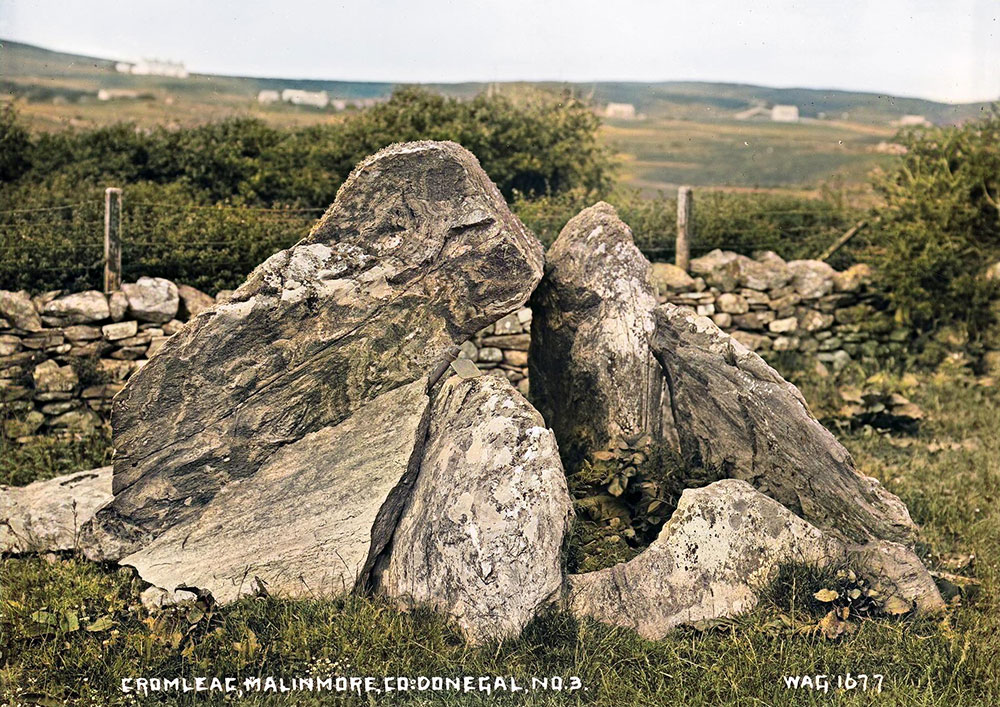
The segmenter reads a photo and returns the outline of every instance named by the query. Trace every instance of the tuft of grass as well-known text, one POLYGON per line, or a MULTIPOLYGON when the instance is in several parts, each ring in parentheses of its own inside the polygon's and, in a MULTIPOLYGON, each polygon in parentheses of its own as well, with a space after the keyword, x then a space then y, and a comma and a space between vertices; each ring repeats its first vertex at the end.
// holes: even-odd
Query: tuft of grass
POLYGON ((23 486, 35 481, 48 479, 77 471, 95 468, 109 464, 111 459, 111 439, 109 426, 104 425, 90 435, 52 436, 37 436, 24 443, 17 442, 4 436, 0 429, 0 485, 23 486))

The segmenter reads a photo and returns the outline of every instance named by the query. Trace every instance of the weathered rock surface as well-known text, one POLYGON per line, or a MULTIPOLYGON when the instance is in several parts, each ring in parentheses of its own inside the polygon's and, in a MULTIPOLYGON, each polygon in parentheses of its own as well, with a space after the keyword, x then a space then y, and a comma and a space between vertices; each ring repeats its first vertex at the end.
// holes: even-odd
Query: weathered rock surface
POLYGON ((539 608, 554 599, 562 584, 561 554, 564 536, 568 532, 572 508, 554 436, 531 405, 504 378, 482 375, 465 378, 456 375, 445 382, 435 401, 428 440, 416 485, 396 530, 380 584, 381 591, 406 605, 427 605, 453 617, 470 640, 477 641, 517 635, 539 608))
POLYGON ((0 290, 0 318, 5 319, 16 328, 26 331, 39 331, 42 327, 41 319, 28 293, 24 291, 10 291, 0 290))
POLYGON ((121 289, 128 301, 128 312, 138 320, 150 322, 167 322, 174 318, 178 311, 180 301, 177 286, 172 282, 163 278, 153 277, 141 277, 134 283, 123 283, 121 289))
MULTIPOLYGON (((645 401, 649 385, 638 368, 620 368, 602 337, 604 330, 591 324, 611 311, 616 327, 643 311, 653 322, 653 335, 631 337, 629 351, 650 350, 660 365, 653 369, 665 387, 660 391, 662 440, 676 447, 690 467, 705 468, 713 477, 747 482, 782 513, 798 529, 783 547, 807 547, 813 538, 842 561, 852 558, 892 591, 926 609, 941 606, 940 595, 912 549, 917 531, 903 503, 874 480, 857 473, 848 452, 813 418, 799 392, 755 354, 690 309, 669 304, 648 311, 648 301, 625 287, 608 295, 608 282, 620 283, 622 269, 609 254, 617 252, 595 236, 610 230, 611 217, 594 208, 573 219, 554 244, 543 281, 534 298, 531 385, 541 412, 552 425, 565 455, 567 444, 595 450, 610 439, 603 390, 617 385, 631 401, 645 401), (571 261, 556 246, 573 255, 573 243, 582 251, 571 261)), ((798 346, 801 300, 827 296, 833 288, 832 270, 824 263, 797 260, 787 264, 774 253, 761 253, 756 260, 716 250, 692 262, 692 270, 703 275, 714 291, 676 294, 676 299, 713 314, 712 299, 735 326, 761 331, 754 344, 788 351, 798 346)), ((646 574, 662 574, 674 560, 652 548, 633 560, 636 577, 633 600, 667 612, 651 619, 654 634, 684 615, 706 617, 745 606, 756 587, 740 581, 744 570, 738 567, 714 586, 726 600, 713 606, 710 591, 704 604, 676 605, 673 597, 684 597, 709 575, 645 578, 646 574)), ((704 536, 702 564, 712 565, 713 551, 741 555, 751 550, 735 541, 716 548, 717 536, 704 536)), ((645 259, 637 251, 627 256, 627 272, 646 272, 645 259)), ((809 328, 825 328, 831 324, 828 316, 801 318, 809 328)), ((590 612, 619 611, 612 601, 590 612)), ((593 591, 626 591, 613 583, 593 591)), ((614 233, 627 232, 627 227, 615 225, 614 233)))
POLYGON ((231 480, 252 478, 278 449, 341 422, 378 396, 439 370, 454 355, 452 349, 480 329, 523 304, 541 276, 542 248, 510 211, 471 153, 453 143, 421 142, 392 146, 363 161, 341 188, 334 203, 306 239, 262 263, 232 296, 182 327, 131 379, 114 401, 112 420, 115 451, 114 502, 93 522, 91 541, 108 560, 136 551, 173 526, 192 521, 231 480))
POLYGON ((709 319, 667 304, 656 310, 656 332, 651 345, 666 375, 682 454, 690 463, 705 465, 729 476, 747 481, 818 527, 835 529, 857 542, 875 538, 904 542, 912 541, 916 530, 903 503, 875 480, 857 473, 850 455, 812 415, 799 391, 758 356, 718 329, 709 319))
POLYGON ((71 550, 76 548, 82 526, 91 519, 97 510, 111 501, 112 467, 103 467, 96 469, 36 482, 23 487, 0 486, 0 552, 37 552, 71 550))
POLYGON ((815 299, 826 295, 833 291, 835 270, 825 262, 816 260, 797 260, 788 262, 788 267, 793 275, 791 283, 796 292, 806 299, 815 299))
POLYGON ((42 310, 43 318, 63 325, 82 324, 100 321, 110 317, 110 311, 107 298, 99 291, 86 291, 54 299, 45 304, 42 310))
POLYGON ((180 304, 178 315, 186 319, 196 316, 209 308, 215 304, 215 299, 211 296, 193 287, 186 285, 178 284, 177 288, 180 304))
POLYGON ((116 322, 122 320, 125 316, 128 310, 128 300, 124 293, 119 290, 112 293, 108 296, 109 311, 111 319, 116 322))
POLYGON ((633 629, 648 639, 659 639, 679 625, 738 614, 757 605, 757 593, 774 578, 781 563, 796 562, 822 566, 845 556, 842 543, 803 520, 777 502, 760 493, 743 481, 728 478, 700 489, 684 490, 675 512, 648 549, 630 561, 606 569, 569 578, 568 606, 574 614, 633 629))
POLYGON ((36 398, 45 402, 69 398, 78 383, 78 377, 71 365, 59 366, 54 360, 47 360, 34 368, 32 375, 36 398))
POLYGON ((196 593, 190 591, 182 590, 167 591, 158 587, 150 586, 140 594, 140 600, 143 606, 148 612, 153 613, 159 612, 165 608, 177 606, 195 602, 198 597, 196 593))
POLYGON ((650 277, 659 294, 665 294, 669 292, 686 292, 694 289, 696 282, 684 269, 669 263, 652 263, 650 267, 650 277))
POLYGON ((772 251, 765 251, 753 259, 741 254, 715 249, 707 254, 691 261, 690 266, 692 272, 703 276, 706 282, 722 292, 732 292, 741 287, 758 291, 772 290, 783 287, 792 280, 793 273, 783 259, 772 251))
POLYGON ((210 500, 199 517, 184 519, 137 552, 122 559, 121 564, 134 566, 143 579, 167 591, 190 586, 209 591, 220 604, 265 589, 269 594, 286 597, 328 597, 351 592, 359 581, 364 582, 374 561, 387 544, 418 467, 427 425, 427 380, 423 378, 386 393, 360 408, 348 420, 312 433, 278 450, 252 477, 232 481, 210 500))
POLYGON ((564 460, 571 463, 590 450, 604 448, 610 440, 650 433, 656 440, 663 437, 671 422, 663 420, 661 405, 663 377, 648 345, 654 329, 655 291, 650 281, 649 264, 633 243, 631 231, 618 217, 613 207, 602 201, 571 218, 547 253, 544 277, 532 299, 532 344, 529 355, 532 401, 555 432, 564 460))
POLYGON ((884 595, 901 598, 920 610, 940 609, 944 605, 930 575, 911 551, 896 543, 854 544, 833 532, 821 530, 740 479, 724 479, 699 489, 684 490, 675 512, 648 549, 630 561, 592 573, 570 576, 567 603, 573 613, 614 625, 630 627, 648 639, 660 639, 676 626, 739 614, 756 606, 759 592, 774 579, 781 564, 796 563, 819 567, 848 564, 858 567, 866 578, 884 595))
POLYGON ((911 550, 917 531, 904 504, 873 479, 857 472, 850 455, 812 415, 800 393, 759 357, 716 328, 712 321, 668 304, 656 311, 657 330, 651 345, 667 379, 681 453, 690 464, 702 465, 728 477, 744 480, 823 531, 843 540, 860 556, 879 557, 879 575, 902 589, 923 609, 938 606, 941 599, 930 577, 911 550))

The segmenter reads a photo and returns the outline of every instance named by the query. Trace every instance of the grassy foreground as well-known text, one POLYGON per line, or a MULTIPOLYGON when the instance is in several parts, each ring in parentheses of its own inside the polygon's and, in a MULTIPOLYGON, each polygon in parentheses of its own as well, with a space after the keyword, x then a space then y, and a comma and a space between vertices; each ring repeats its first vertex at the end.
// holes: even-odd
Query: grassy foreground
MULTIPOLYGON (((832 577, 788 567, 753 613, 710 626, 681 630, 662 642, 644 641, 632 633, 554 613, 537 619, 518 640, 471 649, 444 621, 422 612, 401 614, 377 599, 294 601, 249 598, 223 609, 200 606, 151 618, 138 604, 142 584, 128 570, 94 565, 71 556, 4 558, 0 567, 0 698, 7 704, 375 704, 810 705, 1000 705, 1000 507, 1000 388, 959 371, 923 375, 906 392, 928 415, 916 437, 889 437, 862 430, 840 434, 864 473, 875 476, 904 499, 922 530, 922 552, 932 568, 973 577, 981 584, 979 591, 959 598, 945 617, 858 619, 849 616, 847 630, 832 640, 817 625, 828 609, 811 595, 831 585, 832 577), (514 676, 518 686, 531 688, 531 678, 562 678, 564 690, 399 692, 380 694, 253 693, 240 697, 216 693, 122 694, 122 678, 283 677, 287 680, 308 675, 374 676, 380 688, 385 676, 514 676), (787 687, 784 676, 826 675, 830 691, 787 687), (868 674, 868 691, 838 689, 838 676, 868 674), (581 688, 571 691, 572 677, 578 677, 581 688)), ((837 407, 835 386, 828 380, 798 381, 820 415, 837 407)), ((25 459, 45 476, 44 460, 25 459)))

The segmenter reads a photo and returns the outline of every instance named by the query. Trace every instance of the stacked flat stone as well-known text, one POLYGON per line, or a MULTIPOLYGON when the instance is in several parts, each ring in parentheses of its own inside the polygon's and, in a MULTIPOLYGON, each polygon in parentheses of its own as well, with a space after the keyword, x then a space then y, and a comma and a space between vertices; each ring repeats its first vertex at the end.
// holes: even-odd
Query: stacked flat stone
POLYGON ((472 360, 482 370, 505 377, 524 395, 528 395, 528 352, 530 340, 532 309, 524 307, 480 331, 474 338, 462 346, 459 357, 472 360))
POLYGON ((765 356, 772 352, 793 351, 815 356, 822 363, 838 371, 855 359, 887 357, 903 351, 911 336, 910 330, 895 326, 889 316, 878 316, 887 310, 888 304, 882 293, 870 287, 871 269, 860 263, 840 273, 824 262, 815 260, 786 261, 771 251, 756 254, 754 258, 731 252, 715 250, 690 262, 691 275, 672 265, 661 263, 653 265, 652 276, 657 287, 659 300, 687 308, 712 319, 715 324, 748 348, 765 356))
POLYGON ((121 291, 106 295, 95 290, 68 294, 56 290, 32 297, 26 292, 0 291, 0 403, 5 413, 5 435, 25 442, 36 434, 87 434, 107 420, 111 399, 123 386, 125 381, 194 315, 214 304, 214 298, 187 286, 178 286, 163 278, 140 277, 137 282, 123 284, 121 291))

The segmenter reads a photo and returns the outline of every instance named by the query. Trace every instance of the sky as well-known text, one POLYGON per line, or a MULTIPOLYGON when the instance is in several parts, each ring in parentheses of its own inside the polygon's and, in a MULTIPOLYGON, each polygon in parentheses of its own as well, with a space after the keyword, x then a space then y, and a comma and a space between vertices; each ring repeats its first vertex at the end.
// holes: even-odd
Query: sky
POLYGON ((1000 0, 560 0, 358 0, 354 2, 230 0, 0 0, 0 37, 58 50, 116 59, 158 58, 182 61, 191 71, 248 76, 406 82, 541 80, 573 81, 622 80, 693 80, 759 84, 767 86, 857 90, 954 102, 998 99, 1000 91, 1000 0))

